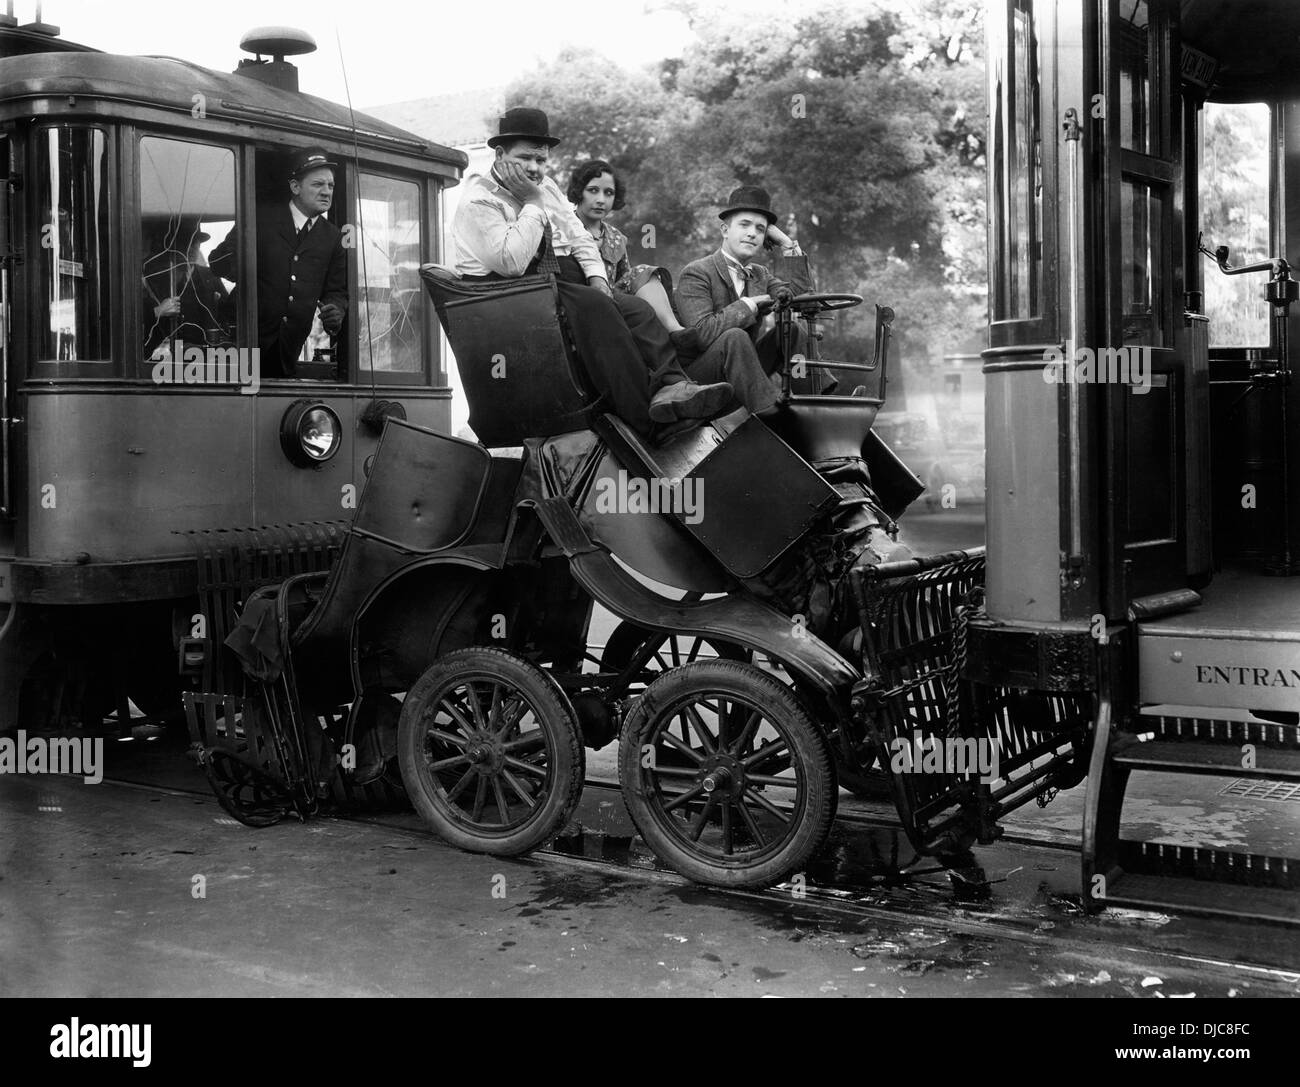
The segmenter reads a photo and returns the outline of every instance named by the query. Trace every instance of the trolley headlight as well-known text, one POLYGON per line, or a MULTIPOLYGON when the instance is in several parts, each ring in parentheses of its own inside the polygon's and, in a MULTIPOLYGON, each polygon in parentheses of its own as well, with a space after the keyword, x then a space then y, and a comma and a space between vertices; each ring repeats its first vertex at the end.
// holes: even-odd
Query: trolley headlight
POLYGON ((336 454, 341 444, 342 425, 335 411, 320 400, 301 399, 291 403, 282 420, 280 435, 282 448, 289 460, 297 466, 306 467, 323 464, 336 454))

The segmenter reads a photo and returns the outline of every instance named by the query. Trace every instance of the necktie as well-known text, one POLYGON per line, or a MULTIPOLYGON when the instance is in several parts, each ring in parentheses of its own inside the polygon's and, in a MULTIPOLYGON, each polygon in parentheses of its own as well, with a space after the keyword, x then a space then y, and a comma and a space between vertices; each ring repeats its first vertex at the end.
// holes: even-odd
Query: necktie
POLYGON ((543 237, 534 262, 536 274, 559 276, 559 265, 553 248, 553 231, 548 217, 544 225, 543 237))
POLYGON ((750 267, 741 265, 737 262, 728 259, 727 263, 729 268, 733 275, 738 276, 741 282, 738 296, 743 297, 748 294, 748 290, 749 284, 753 277, 753 271, 750 267))
POLYGON ((312 225, 312 219, 307 219, 298 232, 298 240, 301 242, 310 230, 312 225))

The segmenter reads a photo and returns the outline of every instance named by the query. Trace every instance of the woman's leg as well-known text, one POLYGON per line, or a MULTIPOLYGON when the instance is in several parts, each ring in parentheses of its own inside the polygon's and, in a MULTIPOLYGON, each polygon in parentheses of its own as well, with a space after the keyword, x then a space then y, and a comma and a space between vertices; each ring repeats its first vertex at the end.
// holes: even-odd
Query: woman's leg
POLYGON ((651 305, 662 324, 671 332, 676 332, 682 330, 684 326, 679 322, 674 312, 670 301, 664 288, 657 278, 652 278, 636 292, 636 296, 645 300, 651 305))

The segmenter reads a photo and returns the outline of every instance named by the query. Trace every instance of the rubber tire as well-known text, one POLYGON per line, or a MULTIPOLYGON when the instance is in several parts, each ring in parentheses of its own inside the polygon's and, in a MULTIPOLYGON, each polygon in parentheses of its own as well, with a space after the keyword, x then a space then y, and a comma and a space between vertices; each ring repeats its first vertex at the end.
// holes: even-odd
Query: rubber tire
POLYGON ((628 715, 620 738, 619 775, 625 804, 636 827, 657 858, 696 883, 725 888, 760 888, 779 883, 798 871, 821 849, 831 828, 837 801, 836 772, 825 736, 792 690, 751 663, 712 661, 683 665, 653 681, 628 715), (778 717, 789 732, 791 752, 803 766, 806 782, 804 815, 793 836, 779 852, 757 864, 719 864, 693 855, 679 845, 677 836, 664 829, 646 797, 649 790, 641 779, 641 750, 662 711, 684 701, 688 694, 713 692, 743 698, 761 707, 768 718, 778 717))
POLYGON ((580 732, 573 711, 545 673, 532 664, 496 647, 470 647, 440 657, 414 684, 404 700, 398 731, 398 757, 404 789, 424 823, 442 839, 467 851, 510 857, 528 852, 550 839, 569 821, 580 799, 585 777, 585 756, 580 732), (477 834, 449 815, 445 797, 429 787, 428 778, 417 769, 423 758, 424 731, 420 726, 424 706, 448 688, 477 677, 504 681, 525 697, 542 728, 550 733, 554 760, 546 799, 523 826, 507 834, 477 834))

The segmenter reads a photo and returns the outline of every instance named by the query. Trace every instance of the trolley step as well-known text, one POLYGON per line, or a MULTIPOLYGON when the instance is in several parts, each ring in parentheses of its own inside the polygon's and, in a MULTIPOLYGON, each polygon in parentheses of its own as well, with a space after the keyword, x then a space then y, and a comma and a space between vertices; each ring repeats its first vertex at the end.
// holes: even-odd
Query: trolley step
POLYGON ((1231 776, 1244 778, 1291 782, 1300 782, 1300 750, 1271 748, 1263 745, 1257 746, 1253 754, 1254 766, 1246 765, 1241 746, 1236 744, 1171 740, 1156 740, 1130 743, 1116 751, 1112 758, 1116 766, 1132 770, 1231 776))
POLYGON ((1135 770, 1218 776, 1281 782, 1300 782, 1300 749, 1295 746, 1294 727, 1193 718, 1154 717, 1141 719, 1143 730, 1156 738, 1140 742, 1135 733, 1117 728, 1104 702, 1098 714, 1085 811, 1082 856, 1083 894, 1089 910, 1112 905, 1128 905, 1300 926, 1300 858, 1241 852, 1210 845, 1134 841, 1121 837, 1123 807, 1129 779, 1135 770), (1254 748, 1252 759, 1244 759, 1246 743, 1254 748))
POLYGON ((1300 894, 1282 889, 1227 884, 1185 877, 1126 873, 1107 888, 1106 904, 1228 917, 1234 919, 1300 926, 1300 894))

